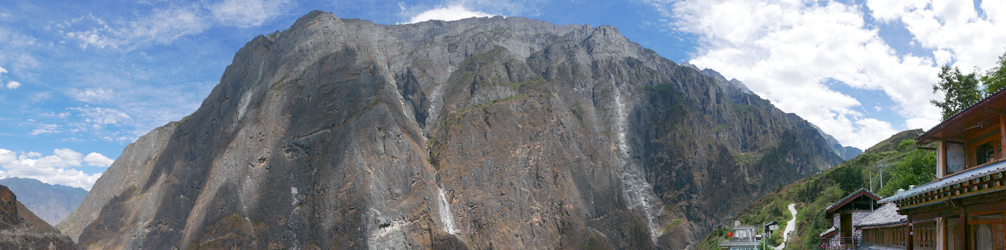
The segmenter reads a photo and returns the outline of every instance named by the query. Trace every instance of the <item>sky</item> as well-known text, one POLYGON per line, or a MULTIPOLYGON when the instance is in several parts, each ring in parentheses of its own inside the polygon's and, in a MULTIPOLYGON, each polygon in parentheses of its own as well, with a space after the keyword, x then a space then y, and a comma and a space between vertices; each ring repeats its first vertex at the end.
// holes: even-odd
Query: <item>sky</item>
POLYGON ((614 25, 623 35, 673 61, 712 69, 745 83, 747 87, 782 110, 799 115, 846 145, 865 149, 899 131, 919 128, 928 129, 940 122, 939 110, 928 102, 943 96, 932 91, 940 65, 958 66, 966 72, 991 68, 1006 49, 1006 1, 916 0, 814 1, 788 0, 470 0, 392 1, 204 0, 189 1, 143 0, 48 1, 14 0, 0 5, 0 177, 34 178, 49 183, 89 189, 127 145, 150 130, 193 113, 217 83, 237 50, 256 36, 287 29, 298 18, 315 9, 331 12, 342 18, 357 18, 388 25, 497 15, 526 17, 559 24, 614 25))

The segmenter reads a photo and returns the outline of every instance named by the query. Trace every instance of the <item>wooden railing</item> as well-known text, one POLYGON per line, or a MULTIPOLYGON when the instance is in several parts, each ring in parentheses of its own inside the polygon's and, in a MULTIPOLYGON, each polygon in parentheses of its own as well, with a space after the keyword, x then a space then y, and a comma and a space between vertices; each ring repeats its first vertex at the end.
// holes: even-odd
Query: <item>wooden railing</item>
MULTIPOLYGON (((866 229, 862 230, 862 244, 896 248, 906 248, 908 240, 907 226, 905 225, 891 227, 875 228, 866 229)), ((936 227, 933 221, 914 224, 913 240, 915 249, 935 249, 936 243, 936 227)))

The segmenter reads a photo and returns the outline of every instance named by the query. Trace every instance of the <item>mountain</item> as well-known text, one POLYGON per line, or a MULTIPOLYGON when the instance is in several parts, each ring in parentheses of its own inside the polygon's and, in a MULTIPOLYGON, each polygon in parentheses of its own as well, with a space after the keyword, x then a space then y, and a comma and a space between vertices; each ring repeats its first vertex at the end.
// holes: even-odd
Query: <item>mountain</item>
MULTIPOLYGON (((736 79, 727 80, 723 75, 711 69, 702 69, 690 64, 684 63, 683 66, 691 67, 696 70, 700 70, 703 74, 713 79, 717 86, 723 91, 728 93, 739 92, 743 94, 756 95, 743 84, 743 83, 736 79)), ((833 149, 833 153, 837 155, 844 160, 850 160, 862 153, 862 150, 851 146, 843 146, 832 136, 826 133, 815 125, 811 124, 820 134, 825 139, 827 144, 833 149)))
POLYGON ((724 84, 704 72, 669 61, 625 38, 612 26, 558 25, 516 17, 473 18, 450 22, 437 21, 386 26, 315 11, 297 20, 290 29, 255 38, 239 50, 218 84, 194 114, 154 130, 127 147, 60 228, 86 248, 339 248, 404 249, 514 248, 527 249, 578 248, 693 248, 709 231, 767 192, 843 161, 808 121, 781 111, 762 98, 742 90, 739 82, 724 84))
POLYGON ((0 185, 0 249, 76 249, 77 247, 72 240, 35 215, 17 200, 17 196, 6 186, 0 185))
POLYGON ((814 126, 815 129, 825 138, 827 142, 832 148, 835 154, 837 154, 844 160, 850 160, 858 156, 864 152, 861 149, 850 146, 844 146, 839 143, 837 139, 830 135, 826 133, 818 127, 814 126))
POLYGON ((16 178, 17 177, 0 179, 0 185, 5 185, 13 192, 21 197, 21 202, 30 210, 51 225, 59 223, 81 204, 88 192, 84 189, 71 187, 62 185, 50 185, 34 179, 16 178))
MULTIPOLYGON (((885 197, 895 194, 898 189, 907 189, 911 185, 921 185, 934 178, 935 154, 934 150, 917 147, 914 140, 924 132, 920 128, 900 132, 874 145, 858 156, 824 172, 801 179, 763 196, 732 218, 746 224, 755 225, 770 221, 777 221, 782 223, 791 219, 791 215, 787 208, 791 204, 797 204, 798 211, 795 234, 787 244, 787 249, 812 249, 819 248, 819 235, 830 227, 830 223, 824 215, 826 208, 852 192, 861 188, 866 188, 881 196, 885 197), (878 181, 882 176, 884 181, 878 181)), ((720 227, 709 233, 697 249, 719 249, 718 243, 727 238, 728 228, 720 227)), ((770 239, 771 245, 780 245, 782 237, 781 230, 775 231, 770 239)))

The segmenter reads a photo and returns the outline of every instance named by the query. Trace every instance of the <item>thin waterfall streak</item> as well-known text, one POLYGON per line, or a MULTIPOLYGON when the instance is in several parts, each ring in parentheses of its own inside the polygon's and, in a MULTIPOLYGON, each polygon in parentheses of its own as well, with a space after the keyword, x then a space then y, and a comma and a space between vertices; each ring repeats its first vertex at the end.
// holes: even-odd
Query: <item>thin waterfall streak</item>
POLYGON ((617 146, 619 159, 623 167, 621 172, 624 194, 629 202, 629 208, 641 207, 647 219, 652 242, 656 243, 657 239, 661 232, 655 218, 661 211, 658 209, 654 211, 652 204, 659 204, 659 200, 652 193, 652 188, 650 184, 646 182, 641 169, 633 163, 629 154, 630 150, 627 140, 627 114, 625 105, 622 99, 621 91, 615 85, 615 97, 617 126, 616 130, 617 134, 617 146))

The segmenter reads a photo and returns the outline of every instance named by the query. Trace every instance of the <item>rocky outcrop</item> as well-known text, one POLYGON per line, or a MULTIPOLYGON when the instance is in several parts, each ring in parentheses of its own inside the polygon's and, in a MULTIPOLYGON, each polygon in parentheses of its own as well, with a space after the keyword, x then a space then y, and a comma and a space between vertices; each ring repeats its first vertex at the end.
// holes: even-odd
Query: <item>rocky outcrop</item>
MULTIPOLYGON (((138 186, 145 182, 150 175, 156 158, 161 155, 170 137, 177 126, 178 122, 172 122, 151 131, 127 146, 120 155, 102 175, 103 177, 92 186, 92 192, 88 192, 83 202, 65 219, 57 226, 64 233, 70 236, 74 241, 78 241, 78 237, 86 226, 97 218, 102 208, 116 196, 128 195, 127 188, 135 193, 138 186)), ((147 203, 140 204, 149 208, 158 206, 151 200, 147 200, 147 203)))
POLYGON ((77 188, 60 185, 52 185, 44 183, 39 180, 13 177, 11 178, 0 179, 0 185, 6 186, 21 197, 19 201, 34 213, 51 225, 59 223, 71 213, 76 207, 80 205, 88 192, 81 188, 77 188))
POLYGON ((85 201, 64 223, 65 230, 87 248, 338 248, 404 249, 413 248, 508 248, 531 249, 577 248, 686 249, 718 224, 765 192, 841 161, 809 123, 794 115, 783 113, 736 82, 723 85, 703 72, 671 62, 621 36, 613 26, 560 26, 522 18, 475 18, 452 22, 433 21, 407 25, 381 26, 368 21, 341 19, 317 10, 299 19, 289 30, 255 38, 239 51, 216 87, 193 115, 154 131, 130 145, 94 186, 85 201))
POLYGON ((64 235, 31 212, 22 204, 17 200, 17 196, 6 186, 0 185, 0 249, 77 249, 76 244, 68 237, 64 235))

